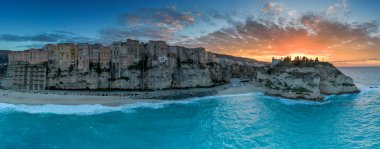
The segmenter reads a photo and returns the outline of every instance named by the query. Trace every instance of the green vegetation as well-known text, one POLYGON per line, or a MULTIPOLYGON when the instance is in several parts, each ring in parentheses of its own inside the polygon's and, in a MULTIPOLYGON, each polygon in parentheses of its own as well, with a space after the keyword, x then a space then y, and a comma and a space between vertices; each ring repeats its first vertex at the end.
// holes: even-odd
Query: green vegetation
POLYGON ((209 62, 205 64, 212 67, 213 67, 218 64, 214 62, 209 62))
POLYGON ((274 85, 271 81, 267 81, 265 85, 266 87, 274 90, 280 90, 280 88, 279 87, 274 85))
POLYGON ((314 75, 314 73, 310 72, 303 72, 293 71, 288 73, 290 74, 288 75, 294 76, 292 77, 299 78, 310 77, 314 75))
POLYGON ((6 75, 7 69, 8 68, 7 65, 0 65, 0 76, 5 76, 6 75))
POLYGON ((57 76, 60 77, 61 77, 62 70, 59 68, 58 67, 57 76))
POLYGON ((125 79, 123 80, 127 81, 131 79, 128 77, 120 77, 120 79, 125 79))
POLYGON ((8 52, 10 51, 0 50, 0 64, 7 64, 8 62, 8 52))
POLYGON ((298 93, 311 92, 313 92, 305 88, 301 87, 296 87, 294 88, 293 89, 292 87, 291 92, 298 93))
POLYGON ((144 59, 139 61, 140 62, 135 63, 132 65, 128 66, 128 70, 147 70, 149 69, 148 64, 148 59, 146 55, 144 59))
POLYGON ((97 63, 97 65, 95 69, 98 75, 100 75, 102 72, 103 71, 100 65, 100 63, 97 63))
POLYGON ((318 86, 318 84, 310 83, 306 84, 312 87, 314 87, 318 86))
POLYGON ((354 86, 354 84, 347 83, 343 83, 342 86, 354 86))
POLYGON ((190 59, 185 60, 187 61, 180 61, 180 63, 185 64, 194 64, 194 61, 190 59))
POLYGON ((330 64, 327 62, 320 62, 318 58, 318 57, 313 60, 314 59, 310 59, 304 56, 303 57, 299 56, 297 56, 292 60, 290 56, 288 56, 284 58, 281 58, 281 60, 280 64, 284 65, 284 63, 286 64, 290 64, 294 66, 311 67, 313 67, 318 64, 327 64, 325 63, 330 64))
POLYGON ((90 62, 89 65, 89 69, 92 70, 94 69, 97 73, 98 75, 102 73, 103 70, 102 69, 99 62, 98 63, 94 63, 90 62))
POLYGON ((74 67, 74 65, 70 65, 69 70, 69 74, 71 74, 74 70, 75 65, 74 67))

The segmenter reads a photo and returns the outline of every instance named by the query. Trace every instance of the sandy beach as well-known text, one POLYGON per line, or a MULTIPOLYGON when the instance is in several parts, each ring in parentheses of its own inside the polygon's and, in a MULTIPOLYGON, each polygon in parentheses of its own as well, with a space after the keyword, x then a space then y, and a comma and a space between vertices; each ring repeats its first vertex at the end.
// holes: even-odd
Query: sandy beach
POLYGON ((20 104, 33 105, 55 104, 66 105, 76 105, 99 104, 107 106, 114 106, 144 102, 145 103, 155 103, 170 100, 185 100, 189 98, 203 96, 213 96, 228 95, 249 93, 261 91, 263 90, 259 88, 250 83, 233 82, 233 83, 215 87, 207 88, 180 89, 176 89, 153 91, 110 91, 106 92, 98 91, 54 91, 48 90, 41 92, 26 92, 10 90, 0 90, 0 103, 20 104))

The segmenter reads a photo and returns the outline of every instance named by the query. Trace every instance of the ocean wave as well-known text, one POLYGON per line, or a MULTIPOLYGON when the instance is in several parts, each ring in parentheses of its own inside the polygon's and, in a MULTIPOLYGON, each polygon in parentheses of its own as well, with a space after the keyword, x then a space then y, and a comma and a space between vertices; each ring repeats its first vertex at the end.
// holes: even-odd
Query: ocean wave
MULTIPOLYGON (((350 96, 354 96, 354 94, 340 94, 336 95, 326 95, 323 100, 324 101, 317 101, 303 100, 299 100, 289 99, 278 97, 270 97, 279 101, 284 104, 289 105, 300 105, 298 104, 305 105, 323 105, 328 104, 333 102, 338 98, 346 98, 350 96)), ((369 93, 371 91, 369 91, 365 93, 369 93)), ((363 92, 359 93, 362 94, 362 93, 363 92)))
POLYGON ((286 105, 323 105, 327 104, 331 102, 331 100, 316 101, 304 100, 300 100, 288 99, 282 98, 277 100, 281 101, 280 102, 286 105))
POLYGON ((214 96, 196 97, 183 100, 171 100, 154 103, 142 102, 135 103, 131 104, 127 104, 113 107, 111 106, 105 106, 100 104, 96 104, 90 105, 92 104, 82 105, 62 105, 56 104, 34 105, 16 104, 0 103, 0 113, 13 112, 21 112, 35 114, 51 114, 74 115, 90 115, 107 113, 112 112, 121 112, 128 113, 135 112, 139 108, 160 109, 172 104, 191 104, 201 100, 210 100, 214 99, 231 97, 242 96, 250 96, 258 93, 249 93, 247 94, 226 95, 214 96))
POLYGON ((374 92, 380 91, 380 86, 374 86, 372 87, 367 86, 363 87, 359 87, 360 93, 356 94, 350 94, 350 93, 334 95, 326 95, 323 101, 318 101, 300 100, 289 99, 278 97, 273 97, 269 96, 266 98, 268 98, 280 101, 282 103, 288 105, 295 105, 299 104, 308 105, 324 105, 332 102, 337 98, 347 97, 352 96, 357 96, 355 95, 361 96, 370 94, 371 96, 374 91, 376 91, 374 92))
POLYGON ((242 97, 246 96, 259 95, 263 95, 263 93, 261 92, 251 92, 253 93, 249 93, 235 94, 219 95, 207 96, 201 97, 197 97, 187 98, 191 101, 201 100, 208 99, 220 98, 235 97, 242 97))
POLYGON ((171 102, 164 102, 152 103, 138 102, 140 103, 127 104, 113 107, 111 106, 105 106, 100 104, 96 104, 90 105, 91 104, 81 105, 62 105, 54 104, 36 105, 14 104, 0 103, 0 113, 17 112, 21 112, 33 114, 50 114, 73 115, 90 115, 107 113, 112 112, 118 112, 131 113, 136 111, 136 109, 141 108, 158 109, 163 108, 170 104, 174 104, 171 102))
POLYGON ((62 114, 66 115, 75 114, 82 115, 99 114, 108 112, 117 111, 121 109, 121 107, 111 107, 103 106, 98 104, 94 105, 57 105, 53 104, 39 105, 9 104, 5 103, 0 103, 0 112, 4 113, 5 112, 22 112, 34 114, 50 113, 53 114, 62 114))
POLYGON ((376 91, 380 91, 380 86, 366 86, 364 87, 359 87, 360 93, 361 94, 365 94, 369 92, 376 91))
POLYGON ((299 99, 301 100, 290 99, 279 97, 270 96, 268 95, 264 95, 266 99, 274 100, 286 105, 324 105, 329 103, 333 101, 328 99, 330 98, 326 98, 322 101, 317 101, 305 100, 299 99))

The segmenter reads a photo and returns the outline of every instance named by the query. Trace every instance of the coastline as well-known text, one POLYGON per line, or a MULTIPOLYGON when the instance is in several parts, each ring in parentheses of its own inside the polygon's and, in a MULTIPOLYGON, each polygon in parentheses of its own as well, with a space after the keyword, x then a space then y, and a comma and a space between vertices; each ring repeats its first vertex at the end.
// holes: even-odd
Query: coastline
POLYGON ((62 105, 91 105, 98 104, 106 106, 115 106, 138 103, 157 103, 172 100, 185 100, 196 97, 228 95, 250 93, 264 91, 251 83, 242 83, 234 80, 232 83, 215 87, 205 88, 176 89, 161 90, 153 91, 83 91, 64 91, 46 90, 42 92, 29 92, 10 90, 0 90, 0 103, 14 104, 37 105, 53 104, 62 105))

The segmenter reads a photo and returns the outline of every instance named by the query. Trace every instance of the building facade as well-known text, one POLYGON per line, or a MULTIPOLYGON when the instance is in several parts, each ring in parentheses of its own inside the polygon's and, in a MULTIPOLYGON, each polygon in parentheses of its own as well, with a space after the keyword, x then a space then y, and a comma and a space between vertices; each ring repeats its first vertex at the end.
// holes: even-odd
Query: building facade
POLYGON ((47 88, 62 89, 152 89, 178 88, 202 86, 211 86, 213 81, 221 82, 225 78, 222 75, 226 69, 236 63, 234 60, 219 58, 214 53, 206 52, 204 48, 189 48, 178 46, 171 46, 163 41, 151 41, 144 43, 137 40, 128 39, 120 42, 115 42, 108 46, 104 46, 100 44, 92 44, 84 43, 78 44, 70 43, 48 44, 42 49, 32 49, 24 51, 14 52, 9 52, 9 64, 11 64, 8 68, 6 86, 10 88, 32 90, 39 90, 47 88))
POLYGON ((112 52, 110 47, 107 47, 101 46, 99 50, 99 60, 100 64, 102 67, 106 67, 108 68, 112 58, 112 52))
POLYGON ((48 60, 48 51, 41 49, 28 49, 30 50, 20 51, 9 52, 8 57, 9 64, 20 61, 27 62, 33 64, 41 63, 49 61, 48 60))
POLYGON ((19 61, 17 62, 13 62, 8 68, 8 79, 5 84, 2 84, 3 87, 15 89, 28 90, 44 90, 46 87, 46 63, 35 64, 31 64, 27 62, 23 61, 19 61))

